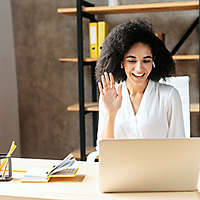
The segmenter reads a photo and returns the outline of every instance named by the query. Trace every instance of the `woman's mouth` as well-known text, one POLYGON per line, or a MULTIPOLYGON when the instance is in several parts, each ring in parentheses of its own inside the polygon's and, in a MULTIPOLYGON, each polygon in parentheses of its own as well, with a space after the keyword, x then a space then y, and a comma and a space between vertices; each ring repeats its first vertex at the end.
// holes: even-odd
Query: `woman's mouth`
POLYGON ((143 77, 145 74, 146 73, 140 74, 132 73, 133 76, 137 78, 143 77))

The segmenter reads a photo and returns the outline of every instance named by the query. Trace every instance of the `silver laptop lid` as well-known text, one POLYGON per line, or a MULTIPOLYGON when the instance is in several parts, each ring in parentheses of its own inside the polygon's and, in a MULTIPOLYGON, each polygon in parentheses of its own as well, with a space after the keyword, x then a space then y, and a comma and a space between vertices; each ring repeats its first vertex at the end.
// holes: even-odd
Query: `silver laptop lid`
POLYGON ((197 189, 197 184, 199 171, 200 157, 200 138, 193 138, 191 139, 144 139, 122 140, 115 139, 101 140, 99 144, 99 187, 101 192, 118 192, 141 191, 189 191, 197 189))

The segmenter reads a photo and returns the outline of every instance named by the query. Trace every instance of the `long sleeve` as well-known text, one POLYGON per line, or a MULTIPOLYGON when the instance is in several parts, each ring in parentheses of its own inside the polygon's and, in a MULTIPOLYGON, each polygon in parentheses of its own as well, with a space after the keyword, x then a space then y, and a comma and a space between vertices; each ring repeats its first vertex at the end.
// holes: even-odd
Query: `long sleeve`
POLYGON ((185 137, 184 124, 183 118, 182 105, 179 93, 178 92, 175 88, 172 88, 172 89, 169 95, 168 100, 167 113, 169 130, 168 131, 168 138, 183 138, 185 137))

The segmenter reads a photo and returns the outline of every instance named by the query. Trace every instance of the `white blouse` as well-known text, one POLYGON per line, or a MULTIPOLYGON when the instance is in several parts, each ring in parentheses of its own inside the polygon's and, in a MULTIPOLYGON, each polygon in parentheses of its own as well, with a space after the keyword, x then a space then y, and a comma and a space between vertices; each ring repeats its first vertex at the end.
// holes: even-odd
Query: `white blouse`
MULTIPOLYGON (((138 112, 134 114, 125 80, 122 83, 122 103, 120 108, 117 113, 115 120, 114 129, 114 138, 132 139, 137 138, 181 138, 185 137, 184 128, 181 99, 177 90, 172 86, 149 80, 148 84, 146 88, 139 107, 138 112)), ((99 115, 97 144, 105 122, 105 111, 103 103, 100 94, 99 105, 99 115)), ((116 89, 120 84, 115 84, 116 89)))

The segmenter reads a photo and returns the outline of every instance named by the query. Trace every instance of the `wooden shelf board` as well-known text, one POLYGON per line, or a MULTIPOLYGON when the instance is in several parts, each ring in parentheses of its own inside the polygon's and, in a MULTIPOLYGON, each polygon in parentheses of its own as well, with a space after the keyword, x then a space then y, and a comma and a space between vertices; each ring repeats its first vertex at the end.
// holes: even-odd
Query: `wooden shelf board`
MULTIPOLYGON (((199 55, 175 55, 173 56, 174 60, 197 60, 199 59, 199 55)), ((78 62, 78 58, 59 58, 59 61, 62 62, 78 62)), ((97 61, 97 58, 84 58, 84 62, 93 62, 97 61)))
MULTIPOLYGON (((85 111, 97 111, 99 110, 98 106, 98 102, 88 102, 86 103, 85 104, 85 111)), ((199 104, 190 104, 190 112, 200 112, 199 104)), ((75 105, 68 106, 67 109, 69 111, 79 111, 79 104, 73 104, 75 105)))
MULTIPOLYGON (((83 12, 87 12, 91 14, 110 14, 129 13, 149 12, 155 12, 172 11, 185 10, 189 10, 198 9, 199 3, 198 1, 186 1, 184 2, 165 2, 157 3, 141 4, 129 5, 109 6, 105 6, 87 7, 83 7, 82 10, 83 12)), ((59 13, 69 15, 76 15, 76 8, 58 8, 57 11, 59 13)))
MULTIPOLYGON (((62 62, 78 62, 78 58, 59 58, 59 61, 62 62)), ((84 60, 82 61, 87 62, 94 62, 98 60, 95 58, 84 58, 84 60)))
POLYGON ((198 60, 199 59, 199 55, 174 55, 173 58, 175 60, 198 60))
POLYGON ((200 112, 200 108, 199 104, 190 104, 190 112, 200 112))
MULTIPOLYGON (((85 111, 98 111, 99 110, 98 107, 98 102, 88 102, 86 103, 85 104, 85 111)), ((68 106, 67 109, 69 111, 79 111, 79 104, 73 104, 75 105, 68 106)))

